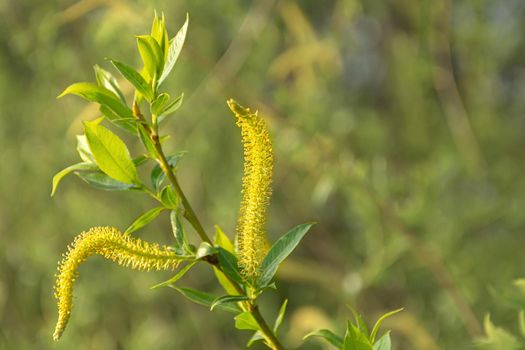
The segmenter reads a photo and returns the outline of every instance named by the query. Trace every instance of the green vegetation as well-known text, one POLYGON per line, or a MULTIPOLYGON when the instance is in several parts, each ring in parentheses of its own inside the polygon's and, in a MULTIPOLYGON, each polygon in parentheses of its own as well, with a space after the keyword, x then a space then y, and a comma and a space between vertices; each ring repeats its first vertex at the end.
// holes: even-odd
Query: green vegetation
MULTIPOLYGON (((69 96, 58 101, 54 98, 74 80, 94 83, 92 64, 99 63, 95 76, 112 92, 113 82, 103 72, 141 67, 147 53, 148 38, 138 37, 142 57, 130 43, 132 35, 148 32, 154 7, 166 13, 169 33, 176 33, 188 12, 192 16, 183 51, 162 86, 177 112, 163 120, 165 150, 178 150, 168 164, 177 168, 178 180, 206 232, 215 232, 215 223, 233 239, 238 213, 242 170, 241 137, 224 102, 230 95, 258 110, 268 124, 275 156, 273 190, 266 223, 269 242, 276 242, 293 224, 315 220, 317 224, 277 272, 278 291, 267 290, 257 303, 271 326, 284 300, 289 299, 279 336, 289 348, 318 349, 328 343, 302 337, 320 327, 344 339, 350 304, 369 320, 403 306, 404 311, 384 321, 383 329, 391 329, 392 349, 522 348, 519 304, 504 298, 515 280, 521 278, 525 197, 523 152, 524 146, 522 60, 525 10, 519 1, 398 2, 364 1, 152 1, 59 1, 9 1, 2 4, 0 75, 1 238, 5 253, 0 258, 0 307, 2 318, 0 349, 236 349, 249 340, 248 332, 233 332, 231 315, 189 303, 179 294, 192 295, 186 286, 218 296, 224 295, 206 264, 197 264, 171 288, 148 288, 173 277, 173 272, 132 272, 94 257, 80 267, 80 276, 75 285, 74 310, 63 338, 55 344, 50 337, 56 320, 56 307, 52 295, 56 261, 76 235, 94 226, 113 226, 144 241, 173 245, 169 208, 179 204, 167 189, 159 202, 136 191, 102 192, 84 182, 110 188, 116 184, 101 181, 101 174, 81 167, 70 170, 85 175, 83 181, 73 176, 64 177, 52 200, 49 196, 51 177, 60 169, 79 162, 72 147, 85 129, 82 123, 112 113, 69 96), (146 212, 142 222, 132 222, 146 212)), ((119 166, 120 186, 137 187, 136 176, 157 192, 166 182, 158 168, 153 184, 141 158, 119 166)), ((126 132, 129 120, 117 117, 112 132, 124 141, 131 156, 143 154, 143 141, 126 132)), ((123 93, 116 98, 131 107, 135 87, 114 73, 123 93)), ((188 245, 199 246, 199 236, 186 226, 188 245)), ((166 107, 164 96, 151 108, 158 112, 166 107)), ((98 136, 97 123, 85 126, 98 136)), ((146 104, 140 112, 151 114, 146 104)), ((148 74, 157 74, 151 64, 148 74)))

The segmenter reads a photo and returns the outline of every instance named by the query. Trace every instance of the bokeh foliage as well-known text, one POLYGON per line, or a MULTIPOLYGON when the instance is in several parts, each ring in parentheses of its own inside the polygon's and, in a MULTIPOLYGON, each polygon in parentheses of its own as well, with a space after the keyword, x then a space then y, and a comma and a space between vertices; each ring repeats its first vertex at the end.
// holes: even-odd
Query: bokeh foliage
MULTIPOLYGON (((209 231, 216 222, 232 236, 238 209, 242 173, 240 137, 224 101, 230 96, 257 108, 269 120, 276 156, 274 191, 268 225, 272 240, 298 222, 315 220, 319 222, 290 262, 280 270, 281 288, 290 296, 289 317, 282 330, 291 346, 298 345, 300 337, 317 327, 337 329, 349 318, 348 302, 369 318, 404 305, 404 312, 386 321, 398 349, 468 349, 481 331, 482 318, 489 311, 496 325, 516 331, 516 312, 498 297, 517 278, 522 277, 525 192, 523 151, 525 144, 524 94, 525 6, 521 0, 487 1, 380 1, 334 0, 174 1, 88 0, 0 1, 0 175, 0 241, 5 252, 0 257, 0 348, 13 349, 232 349, 245 342, 246 335, 233 333, 229 318, 211 317, 207 309, 191 305, 170 290, 149 290, 150 286, 170 276, 160 273, 134 273, 94 260, 83 266, 76 293, 76 311, 67 334, 59 344, 52 344, 51 335, 56 316, 52 287, 57 260, 73 236, 93 225, 112 225, 125 229, 132 219, 154 205, 131 194, 99 193, 73 177, 64 180, 54 199, 49 198, 51 175, 75 160, 75 134, 81 133, 81 120, 98 117, 97 108, 72 97, 58 102, 54 97, 73 81, 92 81, 92 63, 111 69, 106 56, 140 64, 129 36, 147 32, 154 8, 167 14, 169 31, 174 32, 189 11, 191 24, 186 43, 177 67, 166 83, 173 96, 185 91, 185 103, 168 127, 172 135, 167 148, 189 151, 179 165, 181 182, 209 231)), ((164 225, 154 224, 136 235, 168 243, 170 236, 167 216, 164 225)), ((205 289, 212 276, 203 269, 198 277, 187 278, 187 284, 205 289)), ((281 294, 262 301, 276 315, 281 294)), ((322 346, 310 341, 305 349, 322 346)), ((131 151, 140 152, 139 143, 131 151)))

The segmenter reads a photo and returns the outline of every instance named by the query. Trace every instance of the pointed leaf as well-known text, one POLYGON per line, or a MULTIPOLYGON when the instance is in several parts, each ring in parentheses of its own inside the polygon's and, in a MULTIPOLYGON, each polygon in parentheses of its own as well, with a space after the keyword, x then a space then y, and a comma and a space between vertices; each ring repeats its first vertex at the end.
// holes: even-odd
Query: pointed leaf
POLYGON ((283 303, 279 311, 278 316, 274 324, 273 330, 276 335, 278 334, 278 331, 284 319, 285 314, 288 302, 288 299, 286 299, 283 303))
POLYGON ((75 172, 76 175, 93 187, 98 189, 110 191, 118 191, 137 190, 141 188, 133 184, 129 184, 118 181, 112 178, 100 171, 94 172, 75 172))
POLYGON ((179 206, 180 202, 179 198, 173 189, 172 186, 168 185, 161 191, 160 198, 162 203, 166 208, 173 209, 177 209, 179 206))
POLYGON ((112 109, 105 105, 101 105, 99 109, 103 116, 108 120, 114 125, 132 134, 136 134, 136 125, 138 124, 138 120, 132 116, 126 117, 122 117, 119 115, 112 109))
POLYGON ((159 44, 152 36, 146 35, 137 36, 137 44, 139 51, 141 57, 148 74, 151 78, 160 76, 164 65, 164 54, 159 44))
POLYGON ((360 329, 350 322, 348 324, 347 331, 344 340, 343 346, 343 350, 372 350, 372 345, 370 341, 360 330, 360 329))
POLYGON ((166 61, 162 74, 158 82, 159 85, 164 81, 169 74, 173 68, 178 58, 183 46, 186 36, 189 18, 187 14, 185 22, 175 37, 171 40, 168 51, 168 55, 166 61))
POLYGON ((233 244, 229 238, 218 225, 215 225, 216 232, 215 234, 214 241, 214 245, 224 248, 227 251, 233 254, 235 252, 235 248, 233 244))
POLYGON ((159 18, 155 12, 155 17, 153 22, 151 31, 151 35, 157 42, 160 46, 164 54, 164 58, 168 57, 167 56, 169 44, 168 34, 166 29, 165 24, 164 14, 159 18))
POLYGON ((109 90, 104 87, 90 83, 82 82, 73 84, 66 88, 57 98, 60 98, 68 94, 72 94, 77 95, 91 102, 95 102, 107 107, 114 111, 114 113, 122 118, 132 117, 132 111, 119 100, 117 96, 109 90))
POLYGON ((247 312, 243 312, 233 318, 235 319, 235 326, 237 329, 244 330, 252 330, 256 331, 260 330, 259 326, 254 318, 251 313, 247 312))
POLYGON ((248 348, 252 346, 258 341, 264 340, 264 338, 260 332, 261 331, 256 331, 250 339, 247 344, 247 346, 248 348))
POLYGON ((140 229, 148 224, 158 216, 162 211, 166 209, 167 208, 161 207, 156 207, 149 210, 143 214, 138 218, 126 229, 125 233, 129 234, 134 232, 140 229))
POLYGON ((76 135, 77 141, 77 151, 80 157, 83 161, 87 163, 91 163, 96 165, 96 162, 94 157, 90 149, 85 135, 76 135))
POLYGON ((327 341, 334 346, 339 349, 341 349, 343 345, 343 339, 331 331, 327 329, 321 329, 310 333, 303 337, 303 340, 307 340, 308 338, 315 337, 319 337, 327 341))
POLYGON ((244 283, 243 279, 240 274, 239 269, 237 258, 233 254, 221 247, 216 247, 218 259, 223 272, 234 281, 242 285, 244 283))
POLYGON ((137 127, 138 134, 141 141, 148 153, 149 157, 153 159, 157 159, 158 157, 158 153, 153 142, 150 137, 149 134, 146 130, 142 124, 138 124, 137 127))
POLYGON ((176 243, 176 247, 183 249, 185 251, 190 252, 189 245, 184 229, 181 216, 175 209, 170 212, 170 219, 172 230, 176 243))
POLYGON ((175 112, 181 107, 183 100, 184 94, 182 93, 181 95, 176 98, 176 99, 166 106, 165 106, 163 110, 159 112, 158 121, 158 123, 162 122, 166 117, 175 112))
MULTIPOLYGON (((183 288, 177 287, 170 283, 169 287, 174 289, 190 300, 198 304, 208 307, 210 307, 213 302, 216 298, 216 296, 211 295, 207 293, 199 291, 189 288, 183 288)), ((225 305, 220 305, 216 308, 226 311, 230 312, 237 313, 241 311, 237 305, 233 304, 223 304, 225 305)))
POLYGON ((121 182, 131 184, 140 184, 136 168, 132 160, 128 150, 124 142, 115 134, 95 121, 96 122, 84 122, 85 133, 89 146, 100 169, 110 177, 121 182))
POLYGON ((220 305, 228 303, 235 303, 248 300, 250 299, 246 296, 242 295, 224 295, 226 296, 222 296, 215 299, 210 307, 211 312, 214 308, 220 305))
POLYGON ((187 273, 196 263, 196 261, 192 261, 179 270, 173 277, 165 281, 151 287, 150 289, 155 289, 160 287, 167 286, 171 285, 175 283, 187 273))
MULTIPOLYGON (((166 177, 166 176, 161 167, 157 164, 152 170, 150 176, 151 181, 152 185, 156 192, 158 192, 162 184, 166 177)), ((172 169, 176 168, 178 163, 182 157, 186 152, 179 152, 167 157, 168 163, 172 169)))
POLYGON ((400 308, 396 310, 394 310, 383 315, 377 320, 370 334, 370 339, 372 343, 374 343, 377 332, 378 332, 382 322, 387 318, 396 314, 402 311, 403 309, 404 308, 400 308))
POLYGON ((283 236, 272 246, 261 264, 261 273, 257 281, 257 286, 260 288, 264 288, 270 283, 276 272, 281 262, 285 260, 288 256, 295 248, 313 224, 311 222, 306 224, 298 225, 283 236))
POLYGON ((95 164, 91 163, 84 162, 82 163, 78 163, 67 167, 59 172, 53 177, 52 182, 52 187, 51 195, 52 197, 55 193, 57 188, 62 178, 74 171, 89 170, 97 170, 98 168, 95 164))
POLYGON ((151 101, 153 98, 153 92, 151 87, 137 71, 131 67, 121 62, 114 60, 110 60, 113 64, 122 75, 125 78, 135 87, 137 91, 143 95, 147 99, 145 100, 151 101))
POLYGON ((157 96, 157 97, 152 103, 150 107, 150 111, 152 115, 154 115, 158 116, 162 113, 165 108, 169 103, 170 99, 170 95, 166 93, 162 93, 157 96))
POLYGON ((99 66, 95 64, 94 68, 96 79, 99 85, 100 86, 104 87, 112 92, 117 96, 118 96, 123 104, 126 105, 126 101, 124 96, 117 81, 113 75, 109 72, 103 69, 99 66))

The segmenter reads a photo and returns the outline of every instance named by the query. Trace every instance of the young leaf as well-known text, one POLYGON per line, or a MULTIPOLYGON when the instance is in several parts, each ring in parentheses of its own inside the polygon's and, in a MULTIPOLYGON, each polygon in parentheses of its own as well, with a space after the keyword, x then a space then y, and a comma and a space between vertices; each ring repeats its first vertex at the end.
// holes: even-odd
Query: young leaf
POLYGON ((115 60, 111 60, 112 63, 122 75, 125 78, 136 88, 138 92, 140 92, 150 103, 153 98, 153 91, 151 87, 137 71, 131 67, 121 62, 115 60))
POLYGON ((110 177, 121 182, 129 184, 140 184, 138 177, 137 171, 124 142, 116 135, 109 130, 102 126, 96 121, 92 122, 84 122, 85 133, 87 141, 99 168, 110 177))
POLYGON ((216 233, 214 239, 214 245, 224 248, 227 251, 233 254, 235 252, 235 248, 233 244, 229 238, 222 230, 218 225, 215 225, 216 233))
POLYGON ((183 226, 181 218, 176 209, 170 212, 170 220, 173 234, 175 239, 176 247, 182 248, 185 251, 190 252, 189 245, 183 226))
POLYGON ((161 207, 156 207, 149 210, 143 214, 138 218, 126 229, 125 233, 129 234, 138 230, 150 223, 153 220, 164 210, 167 208, 161 207))
POLYGON ((155 12, 155 17, 153 22, 151 31, 151 35, 157 42, 160 46, 164 55, 165 59, 167 56, 169 43, 168 34, 166 29, 165 24, 164 14, 161 15, 160 20, 155 12))
POLYGON ((162 93, 158 95, 158 96, 152 103, 150 107, 150 111, 152 115, 154 115, 158 116, 162 113, 164 109, 168 104, 170 99, 170 95, 166 93, 162 93))
POLYGON ((179 205, 180 202, 178 197, 174 190, 173 190, 172 186, 168 185, 161 191, 160 198, 162 203, 166 208, 171 209, 177 209, 179 205))
POLYGON ((74 173, 87 183, 93 187, 98 189, 110 191, 118 191, 137 190, 140 188, 133 184, 129 184, 118 181, 110 177, 104 173, 100 171, 93 172, 76 172, 74 173))
POLYGON ((113 75, 109 72, 103 69, 99 66, 95 64, 94 68, 96 79, 99 85, 104 87, 112 92, 117 96, 118 96, 123 104, 126 105, 126 101, 124 96, 119 86, 117 81, 113 75))
POLYGON ((84 162, 89 163, 96 164, 96 162, 90 149, 85 135, 76 135, 77 141, 77 151, 80 157, 84 162))
POLYGON ((278 268, 280 263, 285 260, 288 256, 295 248, 313 224, 311 222, 306 224, 298 225, 283 236, 272 246, 261 264, 261 272, 259 277, 257 280, 257 286, 260 288, 264 288, 270 283, 278 268))
POLYGON ((240 274, 237 259, 233 254, 221 247, 216 247, 218 259, 223 272, 229 277, 236 282, 242 285, 244 283, 243 279, 240 274))
POLYGON ((151 289, 155 289, 160 287, 172 285, 175 283, 187 273, 196 263, 196 261, 192 261, 179 270, 173 277, 165 281, 151 287, 149 288, 151 289))
MULTIPOLYGON (((355 321, 359 329, 367 338, 369 337, 369 333, 368 328, 366 324, 359 313, 350 305, 347 305, 347 306, 352 312, 354 316, 355 321)), ((372 342, 373 344, 373 339, 372 342)))
POLYGON ((60 98, 68 94, 73 94, 82 97, 91 102, 95 102, 106 106, 115 112, 119 116, 122 118, 132 117, 132 111, 125 105, 110 91, 104 87, 90 83, 82 82, 73 84, 66 88, 57 98, 60 98))
POLYGON ((377 342, 375 342, 373 346, 373 350, 391 350, 391 345, 390 332, 386 332, 377 342))
POLYGON ((172 114, 178 110, 182 104, 184 95, 184 93, 183 93, 179 96, 162 110, 159 113, 158 119, 158 123, 162 122, 165 118, 171 114, 172 114))
POLYGON ((138 49, 147 72, 150 78, 157 77, 161 74, 163 69, 164 63, 164 54, 158 42, 151 36, 147 35, 137 36, 137 41, 138 49))
POLYGON ((136 167, 138 167, 143 164, 147 162, 148 158, 142 155, 143 156, 139 156, 133 159, 133 163, 134 163, 136 167))
POLYGON ((230 281, 223 272, 214 266, 213 269, 215 275, 219 283, 229 295, 240 295, 235 286, 235 284, 230 281))
POLYGON ((283 303, 279 311, 278 316, 274 324, 273 330, 276 335, 278 334, 278 331, 284 319, 285 314, 288 302, 287 298, 283 303))
POLYGON ((163 72, 158 81, 159 86, 166 78, 169 74, 173 68, 178 58, 183 46, 186 36, 187 29, 188 25, 189 17, 190 16, 186 15, 186 19, 184 24, 175 37, 171 40, 168 51, 168 55, 166 61, 163 72))
POLYGON ((343 350, 372 350, 372 344, 365 334, 362 333, 359 328, 354 325, 349 321, 348 323, 347 330, 344 340, 343 346, 343 350))
MULTIPOLYGON (((183 288, 177 287, 172 284, 167 285, 174 289, 190 300, 198 304, 205 306, 209 308, 212 304, 216 297, 207 293, 199 291, 189 288, 183 288)), ((233 304, 224 304, 218 306, 218 308, 228 312, 237 313, 241 311, 237 305, 233 304)))
POLYGON ((226 296, 222 296, 215 299, 210 307, 211 312, 214 308, 220 305, 222 305, 228 303, 234 303, 248 300, 250 299, 246 296, 242 295, 224 295, 226 296))
POLYGON ((339 349, 341 349, 343 345, 343 339, 329 330, 325 329, 321 329, 315 331, 308 334, 303 337, 303 340, 307 340, 308 338, 315 337, 319 337, 325 340, 334 346, 339 349))
POLYGON ((371 332, 370 337, 371 342, 374 343, 377 332, 378 332, 382 322, 387 318, 402 311, 403 309, 404 308, 399 308, 401 309, 394 310, 383 315, 377 320, 371 332))
POLYGON ((252 330, 256 331, 260 330, 259 326, 254 318, 251 313, 247 312, 243 312, 233 318, 235 319, 235 326, 237 329, 244 330, 252 330))
POLYGON ((248 349, 249 348, 254 345, 257 341, 264 340, 264 338, 260 332, 261 331, 256 331, 250 339, 247 344, 248 349))
POLYGON ((102 114, 114 125, 132 134, 136 134, 136 125, 138 124, 138 120, 130 115, 130 116, 126 117, 122 117, 116 113, 110 108, 106 105, 101 105, 99 109, 102 114))
POLYGON ((91 163, 84 162, 82 163, 78 163, 67 167, 59 172, 53 177, 52 182, 52 187, 51 196, 53 196, 54 195, 59 184, 63 177, 74 171, 89 170, 97 170, 98 168, 95 164, 91 163))

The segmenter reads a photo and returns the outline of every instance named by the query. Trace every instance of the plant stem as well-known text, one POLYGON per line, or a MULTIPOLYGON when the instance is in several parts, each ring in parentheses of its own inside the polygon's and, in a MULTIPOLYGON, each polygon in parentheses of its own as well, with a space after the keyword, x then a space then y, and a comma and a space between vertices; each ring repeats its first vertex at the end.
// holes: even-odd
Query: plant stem
POLYGON ((211 240, 206 233, 203 227, 186 197, 180 186, 171 166, 169 164, 164 153, 157 134, 152 131, 151 138, 159 157, 157 160, 160 166, 178 195, 180 198, 184 208, 184 217, 189 221, 196 231, 202 240, 208 243, 212 244, 211 240))
POLYGON ((262 316, 259 310, 258 306, 255 302, 251 305, 250 312, 260 327, 260 331, 270 347, 274 350, 284 350, 284 348, 274 333, 270 328, 262 316))

